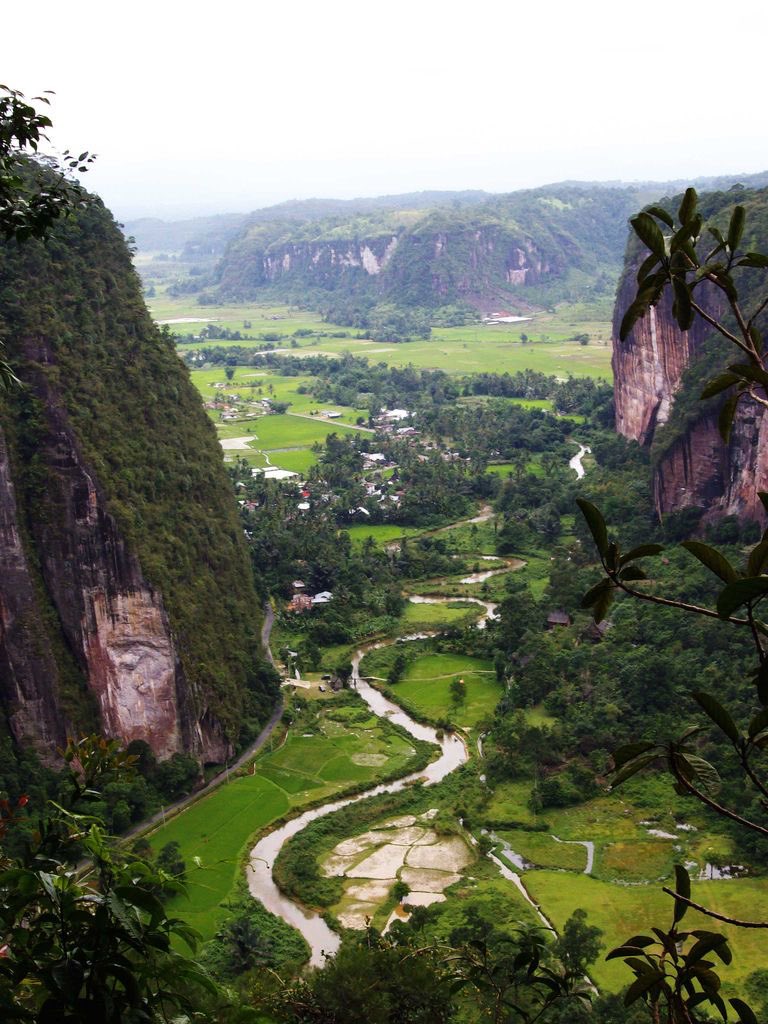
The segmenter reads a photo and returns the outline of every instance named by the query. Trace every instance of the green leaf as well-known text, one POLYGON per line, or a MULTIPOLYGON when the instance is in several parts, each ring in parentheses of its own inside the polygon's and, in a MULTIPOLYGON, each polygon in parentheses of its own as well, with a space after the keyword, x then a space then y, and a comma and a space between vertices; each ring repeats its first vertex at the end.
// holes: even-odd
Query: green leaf
POLYGON ((160 921, 166 916, 163 904, 151 893, 134 885, 116 886, 114 891, 123 901, 126 905, 135 907, 148 913, 153 920, 160 921))
POLYGON ((713 951, 718 952, 718 947, 723 946, 727 946, 727 939, 724 935, 716 933, 709 933, 697 941, 685 956, 685 959, 688 964, 696 963, 709 953, 713 951))
POLYGON ((689 186, 684 195, 678 213, 678 218, 681 224, 688 224, 696 214, 698 198, 696 190, 689 186))
POLYGON ((641 264, 636 275, 636 279, 639 284, 643 283, 650 273, 656 266, 659 262, 659 258, 655 254, 651 253, 641 264))
POLYGON ((704 400, 713 397, 729 387, 739 382, 740 378, 735 374, 726 372, 719 375, 707 383, 700 395, 700 399, 704 400))
POLYGON ((751 740, 768 726, 768 708, 764 708, 754 716, 749 723, 748 728, 748 735, 751 740))
POLYGON ((728 370, 743 379, 761 384, 763 387, 768 386, 768 373, 762 367, 755 363, 740 363, 729 365, 728 370))
POLYGON ((658 751, 654 751, 654 753, 640 757, 630 763, 615 775, 611 782, 610 789, 612 791, 624 782, 658 759, 658 751))
POLYGON ((731 716, 721 704, 709 694, 700 691, 694 692, 693 697, 711 719, 735 745, 741 740, 741 735, 731 716))
POLYGON ((718 429, 722 439, 726 445, 729 443, 734 419, 740 395, 736 394, 731 396, 726 400, 721 409, 718 420, 718 429))
POLYGON ((662 259, 666 256, 664 237, 654 219, 648 213, 642 212, 630 219, 630 224, 639 238, 652 253, 662 259))
POLYGON ((691 540, 683 541, 681 546, 687 550, 711 571, 726 583, 732 583, 739 579, 739 574, 733 567, 725 556, 715 549, 700 541, 691 540))
POLYGON ((751 253, 746 254, 740 259, 737 262, 736 266, 744 266, 753 268, 764 269, 768 269, 768 256, 760 253, 751 253))
POLYGON ((674 226, 674 222, 672 216, 663 208, 657 205, 653 205, 646 208, 647 214, 651 215, 663 221, 668 227, 673 228, 674 226))
POLYGON ((620 558, 619 565, 622 566, 629 562, 639 558, 653 556, 659 554, 664 550, 664 546, 659 544, 643 544, 632 549, 620 558))
POLYGON ((730 221, 728 231, 728 245, 731 251, 735 251, 738 246, 743 234, 746 218, 745 207, 738 205, 734 209, 730 221))
POLYGON ((672 282, 674 297, 672 309, 672 313, 681 331, 688 331, 693 323, 694 315, 689 289, 685 282, 675 276, 672 282))
POLYGON ((646 573, 637 566, 633 565, 629 565, 622 569, 619 574, 619 578, 623 581, 634 581, 647 580, 648 578, 646 573))
POLYGON ((762 661, 755 676, 758 698, 763 706, 768 706, 768 660, 762 661))
POLYGON ((679 772, 685 779, 705 792, 714 793, 720 788, 720 777, 713 765, 705 759, 693 754, 677 752, 675 756, 675 765, 679 772))
POLYGON ((640 755, 654 748, 656 744, 646 741, 641 741, 628 744, 622 746, 612 753, 612 757, 615 769, 618 769, 633 760, 640 755))
POLYGON ((717 604, 717 612, 722 618, 727 618, 744 605, 768 594, 768 576, 760 576, 739 579, 723 589, 718 597, 717 604))
POLYGON ((738 998, 729 999, 729 1002, 738 1015, 738 1024, 760 1024, 759 1020, 751 1008, 742 1000, 738 998))
POLYGON ((590 608, 601 598, 606 589, 610 590, 613 589, 613 583, 608 579, 602 579, 589 590, 583 597, 580 603, 580 607, 585 609, 590 608))
POLYGON ((629 1006, 653 987, 663 981, 664 977, 663 973, 658 970, 650 974, 643 975, 630 985, 625 995, 624 1002, 624 1006, 629 1006))
POLYGON ((627 309, 622 319, 619 333, 620 341, 624 342, 635 325, 647 312, 650 306, 650 302, 635 300, 627 309))
POLYGON ((605 591, 603 595, 595 604, 592 609, 593 619, 594 623, 599 623, 606 619, 615 595, 615 588, 610 588, 605 591))
POLYGON ((608 549, 608 541, 607 528, 603 517, 599 510, 591 503, 585 499, 577 497, 576 502, 584 517, 594 540, 598 551, 601 557, 605 557, 608 549))
MULTIPOLYGON (((688 872, 682 865, 677 864, 674 866, 675 874, 675 893, 684 899, 690 899, 690 878, 688 872)), ((674 918, 674 922, 677 923, 683 918, 688 909, 688 905, 681 900, 675 900, 674 918)))
POLYGON ((731 276, 725 269, 721 270, 713 270, 710 274, 714 281, 727 296, 730 300, 734 302, 738 300, 738 294, 735 285, 731 276))
POLYGON ((750 552, 748 557, 747 570, 749 576, 758 576, 764 571, 765 565, 768 560, 768 539, 759 542, 750 552))
POLYGON ((641 953, 644 947, 655 944, 656 940, 652 937, 639 935, 629 939, 620 946, 610 951, 605 958, 606 961, 613 959, 622 958, 636 954, 641 953))

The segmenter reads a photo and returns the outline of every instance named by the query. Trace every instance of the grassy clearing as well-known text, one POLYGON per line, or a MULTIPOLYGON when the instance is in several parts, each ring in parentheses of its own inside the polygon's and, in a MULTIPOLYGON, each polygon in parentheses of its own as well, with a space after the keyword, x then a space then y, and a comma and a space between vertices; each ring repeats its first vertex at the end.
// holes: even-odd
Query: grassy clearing
POLYGON ((521 855, 529 862, 537 867, 583 872, 586 866, 587 852, 584 846, 559 843, 549 834, 512 830, 510 831, 497 831, 500 838, 505 839, 513 850, 521 855))
POLYGON ((455 625, 463 620, 472 621, 479 617, 483 610, 480 606, 457 602, 453 604, 408 604, 400 618, 400 622, 406 630, 411 630, 418 626, 426 626, 432 628, 440 628, 455 625))
MULTIPOLYGON (((153 316, 161 320, 183 317, 204 317, 232 330, 243 330, 243 320, 250 320, 253 326, 247 331, 255 337, 262 333, 279 334, 284 340, 274 342, 277 348, 287 348, 288 353, 304 354, 314 351, 337 354, 347 352, 397 366, 413 365, 418 368, 435 368, 456 374, 478 372, 514 372, 527 368, 562 377, 600 376, 611 380, 610 323, 606 320, 583 320, 583 311, 563 305, 555 314, 538 314, 529 321, 513 325, 491 325, 475 324, 462 327, 433 329, 431 340, 399 344, 356 339, 352 329, 324 323, 317 314, 284 307, 251 303, 240 306, 198 306, 189 296, 173 299, 161 294, 151 304, 153 316), (296 339, 299 347, 292 349, 290 340, 296 330, 309 330, 327 335, 344 333, 346 337, 313 337, 296 339), (571 339, 575 333, 589 333, 591 343, 584 347, 571 339), (523 333, 531 340, 523 344, 523 333)), ((177 333, 195 333, 202 324, 171 325, 177 333)), ((228 345, 232 342, 207 342, 207 346, 228 345)), ((263 345, 260 339, 246 344, 263 345)))
POLYGON ((353 784, 374 782, 382 773, 403 773, 415 750, 389 723, 368 715, 363 707, 337 707, 329 695, 313 725, 302 719, 289 733, 283 745, 260 756, 249 774, 240 775, 193 805, 148 837, 154 850, 159 851, 167 842, 178 841, 188 871, 188 897, 174 897, 169 908, 190 922, 207 939, 212 937, 226 913, 226 902, 239 874, 241 862, 253 841, 253 837, 273 821, 307 802, 329 797, 353 784), (381 766, 359 763, 372 753, 380 756, 381 766), (194 867, 194 857, 200 857, 201 868, 194 867))
POLYGON ((491 715, 503 692, 503 688, 497 681, 490 662, 464 656, 448 654, 428 654, 417 658, 408 665, 403 679, 392 688, 393 695, 406 709, 410 708, 434 720, 447 717, 461 727, 472 728, 485 718, 491 715), (464 679, 465 701, 458 705, 453 702, 451 683, 458 679, 464 679))
POLYGON ((417 536, 425 531, 415 527, 405 527, 392 524, 367 525, 362 524, 351 526, 346 528, 353 544, 357 547, 363 545, 368 538, 372 539, 378 546, 407 537, 417 536))
MULTIPOLYGON (((525 885, 559 931, 575 908, 588 909, 589 923, 601 927, 606 952, 632 935, 645 932, 653 925, 666 926, 671 921, 672 903, 658 885, 624 886, 601 881, 584 875, 547 871, 532 871, 525 874, 525 885)), ((768 891, 768 880, 738 880, 693 883, 692 899, 720 913, 742 919, 753 917, 755 906, 764 905, 768 891)), ((734 956, 732 965, 718 969, 726 984, 726 995, 736 995, 747 974, 764 966, 768 957, 768 934, 717 924, 715 929, 728 935, 734 956)), ((609 991, 617 991, 632 980, 631 972, 619 961, 598 960, 592 971, 599 986, 609 991)), ((685 927, 714 929, 712 920, 691 910, 682 922, 685 927)))
POLYGON ((471 868, 472 878, 465 878, 450 890, 448 900, 431 909, 435 919, 428 925, 428 934, 438 942, 450 943, 453 930, 466 926, 467 919, 473 918, 491 922, 506 933, 512 934, 519 922, 541 924, 533 910, 514 886, 498 876, 497 869, 491 863, 481 861, 471 868))
POLYGON ((516 823, 533 826, 536 822, 537 818, 528 806, 528 802, 531 790, 530 781, 509 781, 498 784, 494 790, 485 813, 486 819, 491 822, 506 823, 516 823))

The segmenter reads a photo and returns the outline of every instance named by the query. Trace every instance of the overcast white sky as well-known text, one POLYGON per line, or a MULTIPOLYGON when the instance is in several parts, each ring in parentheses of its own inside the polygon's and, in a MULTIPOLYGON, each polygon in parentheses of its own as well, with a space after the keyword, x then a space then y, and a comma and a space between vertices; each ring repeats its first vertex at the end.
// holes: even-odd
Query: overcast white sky
POLYGON ((768 166, 764 48, 768 18, 766 0, 740 0, 739 5, 685 0, 585 0, 581 3, 402 0, 269 1, 133 0, 129 3, 87 0, 74 4, 40 0, 5 7, 0 22, 0 81, 30 95, 55 89, 53 138, 59 148, 90 149, 100 156, 86 180, 122 220, 150 214, 168 219, 206 213, 247 210, 286 199, 319 196, 348 197, 431 189, 479 189, 506 191, 567 179, 662 179, 763 170, 768 166))

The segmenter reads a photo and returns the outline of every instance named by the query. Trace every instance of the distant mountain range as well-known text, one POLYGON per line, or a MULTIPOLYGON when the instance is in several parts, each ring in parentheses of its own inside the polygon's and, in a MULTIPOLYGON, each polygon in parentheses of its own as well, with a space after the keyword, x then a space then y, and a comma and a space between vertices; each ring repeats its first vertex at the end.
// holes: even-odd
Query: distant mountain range
MULTIPOLYGON (((482 312, 503 309, 520 313, 561 303, 612 299, 623 262, 627 218, 647 203, 678 193, 690 182, 669 182, 607 183, 572 182, 494 195, 477 191, 419 193, 348 200, 316 199, 286 202, 242 216, 230 215, 176 222, 142 221, 127 223, 124 231, 133 235, 140 250, 176 254, 190 265, 189 278, 174 280, 171 292, 196 295, 201 303, 258 299, 295 302, 319 310, 331 321, 373 331, 394 341, 429 331, 429 323, 455 324, 482 312)), ((699 178, 692 183, 701 191, 726 190, 738 184, 754 188, 768 185, 768 171, 755 175, 699 178)))

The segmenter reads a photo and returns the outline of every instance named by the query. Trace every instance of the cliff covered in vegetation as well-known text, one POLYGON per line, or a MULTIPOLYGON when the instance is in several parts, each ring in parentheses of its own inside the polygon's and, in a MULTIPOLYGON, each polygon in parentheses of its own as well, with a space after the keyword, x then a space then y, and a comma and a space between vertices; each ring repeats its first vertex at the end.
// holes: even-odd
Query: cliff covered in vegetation
POLYGON ((9 243, 0 248, 0 329, 10 360, 24 385, 0 396, 0 698, 10 733, 20 745, 34 744, 48 760, 66 737, 95 727, 124 741, 145 740, 160 758, 185 750, 203 761, 222 761, 267 713, 275 697, 259 659, 259 609, 245 549, 215 433, 168 338, 151 323, 124 242, 110 215, 96 202, 45 242, 9 243))
MULTIPOLYGON (((614 344, 613 363, 617 432, 650 448, 654 469, 654 499, 659 516, 695 507, 704 510, 706 520, 734 515, 743 520, 763 520, 763 511, 756 492, 768 489, 768 420, 762 407, 750 401, 741 402, 729 443, 724 444, 716 426, 721 399, 698 400, 705 383, 729 362, 738 362, 737 353, 698 316, 688 332, 680 332, 672 315, 671 297, 668 293, 635 326, 624 343, 618 340, 620 322, 635 293, 635 274, 642 256, 633 235, 628 247, 614 314, 614 344)), ((737 202, 747 209, 746 250, 764 248, 768 239, 768 190, 750 191, 738 187, 702 197, 702 213, 722 229, 737 202)), ((736 271, 737 285, 746 310, 757 306, 761 297, 760 275, 736 271)), ((699 304, 715 319, 729 321, 722 294, 704 284, 697 292, 699 304)), ((765 328, 765 316, 757 320, 765 328)))
POLYGON ((251 298, 267 289, 286 297, 309 293, 339 319, 346 313, 387 301, 406 308, 434 309, 462 303, 487 312, 509 304, 518 309, 566 297, 579 298, 601 294, 611 287, 620 263, 626 218, 637 203, 636 191, 626 188, 555 186, 433 208, 419 206, 377 209, 304 220, 279 216, 278 206, 271 221, 261 212, 229 246, 219 266, 215 286, 220 297, 251 298))

